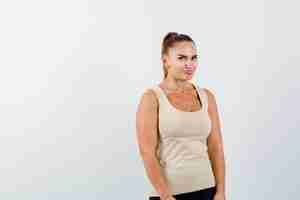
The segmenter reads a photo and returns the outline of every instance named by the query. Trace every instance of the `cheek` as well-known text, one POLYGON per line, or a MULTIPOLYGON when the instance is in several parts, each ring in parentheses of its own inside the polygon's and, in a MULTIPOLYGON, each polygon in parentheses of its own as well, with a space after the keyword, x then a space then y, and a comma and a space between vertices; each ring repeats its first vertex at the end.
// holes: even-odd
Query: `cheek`
POLYGON ((179 60, 172 60, 172 61, 171 65, 175 67, 173 68, 176 68, 176 72, 178 70, 182 70, 182 69, 184 66, 184 62, 183 62, 179 60))

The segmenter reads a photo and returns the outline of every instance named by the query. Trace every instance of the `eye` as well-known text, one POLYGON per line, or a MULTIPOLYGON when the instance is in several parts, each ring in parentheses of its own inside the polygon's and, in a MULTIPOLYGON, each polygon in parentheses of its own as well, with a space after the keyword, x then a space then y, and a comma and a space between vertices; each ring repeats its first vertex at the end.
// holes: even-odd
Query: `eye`
POLYGON ((186 59, 183 57, 178 57, 179 61, 180 60, 186 59))

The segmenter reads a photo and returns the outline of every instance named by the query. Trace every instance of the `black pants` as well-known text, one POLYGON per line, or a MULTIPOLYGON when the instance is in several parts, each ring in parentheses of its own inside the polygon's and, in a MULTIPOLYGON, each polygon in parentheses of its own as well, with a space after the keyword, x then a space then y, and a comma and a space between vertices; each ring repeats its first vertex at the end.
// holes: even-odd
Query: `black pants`
MULTIPOLYGON (((208 188, 207 188, 191 192, 176 194, 172 196, 175 197, 176 200, 213 200, 214 195, 216 192, 216 186, 208 188)), ((149 200, 161 200, 160 197, 156 196, 151 196, 150 195, 149 200)))

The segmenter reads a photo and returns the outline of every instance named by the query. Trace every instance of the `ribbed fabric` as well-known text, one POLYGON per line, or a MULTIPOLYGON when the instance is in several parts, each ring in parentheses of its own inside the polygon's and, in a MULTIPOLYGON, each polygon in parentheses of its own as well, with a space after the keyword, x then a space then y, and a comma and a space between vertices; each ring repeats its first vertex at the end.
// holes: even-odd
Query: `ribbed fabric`
MULTIPOLYGON (((207 138, 211 129, 211 122, 208 113, 208 100, 206 92, 203 88, 200 89, 196 84, 192 83, 195 87, 200 99, 202 106, 200 110, 191 112, 180 110, 174 107, 169 101, 164 91, 157 85, 151 87, 155 92, 159 101, 158 128, 159 126, 159 140, 157 152, 157 156, 160 162, 163 175, 164 175, 173 194, 177 194, 195 191, 215 186, 215 181, 211 165, 207 151, 207 138)), ((154 187, 149 191, 149 196, 159 196, 154 187)))

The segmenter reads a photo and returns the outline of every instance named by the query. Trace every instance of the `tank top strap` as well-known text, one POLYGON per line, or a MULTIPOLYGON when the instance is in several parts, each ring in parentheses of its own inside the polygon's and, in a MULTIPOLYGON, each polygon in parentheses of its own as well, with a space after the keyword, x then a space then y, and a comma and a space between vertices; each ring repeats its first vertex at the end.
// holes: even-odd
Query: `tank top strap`
POLYGON ((200 98, 203 108, 202 108, 206 113, 208 110, 208 97, 206 92, 204 88, 200 88, 196 83, 193 83, 195 86, 201 99, 200 98))

